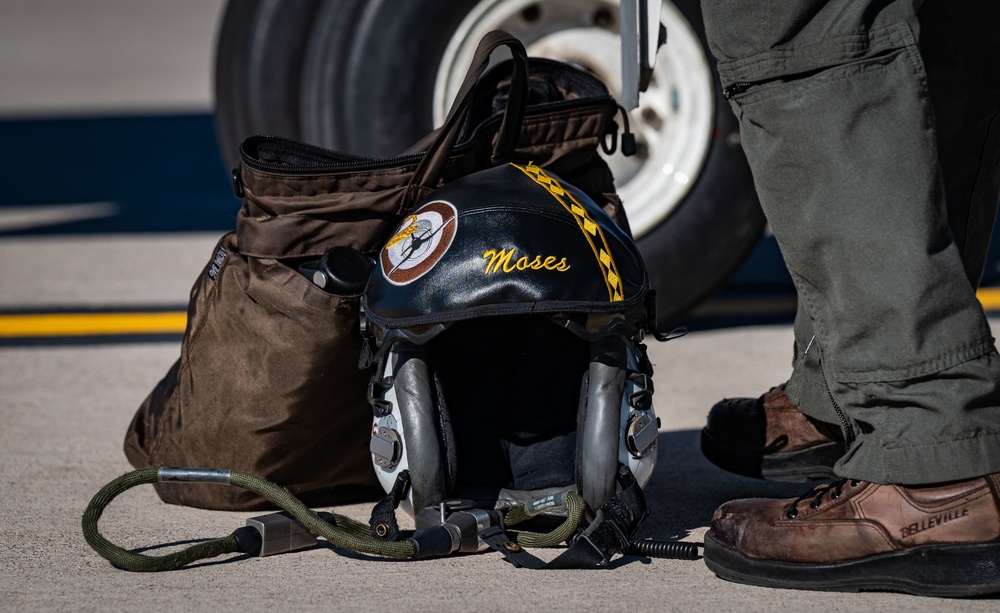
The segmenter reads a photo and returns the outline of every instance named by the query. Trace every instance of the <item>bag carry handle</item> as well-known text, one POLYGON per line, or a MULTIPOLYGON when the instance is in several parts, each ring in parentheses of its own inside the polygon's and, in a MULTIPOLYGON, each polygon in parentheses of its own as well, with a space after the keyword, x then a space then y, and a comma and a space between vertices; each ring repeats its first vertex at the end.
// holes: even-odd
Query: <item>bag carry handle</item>
POLYGON ((507 103, 491 160, 495 165, 511 159, 521 131, 527 101, 528 81, 527 54, 522 42, 507 32, 496 30, 487 34, 480 42, 469 70, 442 127, 418 166, 409 184, 403 210, 409 209, 424 190, 433 189, 440 179, 459 134, 462 121, 471 105, 475 85, 488 66, 490 56, 494 50, 501 46, 507 46, 511 51, 514 65, 507 103))

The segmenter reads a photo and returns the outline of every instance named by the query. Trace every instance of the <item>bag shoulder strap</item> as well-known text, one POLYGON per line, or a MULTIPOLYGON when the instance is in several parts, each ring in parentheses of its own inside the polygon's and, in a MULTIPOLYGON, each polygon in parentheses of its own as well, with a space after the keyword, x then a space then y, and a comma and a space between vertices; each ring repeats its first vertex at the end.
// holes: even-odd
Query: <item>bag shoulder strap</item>
POLYGON ((521 42, 509 33, 498 30, 489 33, 481 40, 464 81, 442 127, 417 167, 409 184, 403 210, 409 209, 415 201, 435 188, 439 182, 461 130, 462 123, 472 105, 476 83, 488 66, 490 56, 495 49, 505 45, 510 49, 514 62, 508 100, 492 156, 492 163, 499 164, 511 159, 521 131, 528 95, 528 71, 526 50, 521 42))

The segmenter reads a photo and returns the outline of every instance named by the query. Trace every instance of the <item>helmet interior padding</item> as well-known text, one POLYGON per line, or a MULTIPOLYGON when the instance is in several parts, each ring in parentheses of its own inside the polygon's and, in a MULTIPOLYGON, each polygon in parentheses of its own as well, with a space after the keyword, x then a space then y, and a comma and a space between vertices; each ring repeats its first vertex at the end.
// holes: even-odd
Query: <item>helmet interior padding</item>
POLYGON ((500 489, 531 490, 574 484, 576 476, 577 424, 581 386, 590 364, 589 343, 540 315, 522 315, 479 318, 455 323, 428 344, 428 362, 438 381, 437 405, 444 422, 448 460, 451 495, 462 497, 494 496, 500 489))

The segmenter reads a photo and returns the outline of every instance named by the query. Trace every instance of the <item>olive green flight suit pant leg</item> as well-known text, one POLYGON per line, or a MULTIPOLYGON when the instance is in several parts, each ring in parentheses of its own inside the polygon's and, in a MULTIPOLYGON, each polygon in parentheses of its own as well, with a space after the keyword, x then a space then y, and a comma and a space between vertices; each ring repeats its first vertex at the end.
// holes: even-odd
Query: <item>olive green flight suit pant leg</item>
POLYGON ((834 469, 838 475, 883 483, 922 484, 974 477, 1000 470, 1000 362, 986 317, 974 293, 984 265, 1000 190, 1000 3, 984 0, 957 3, 886 0, 704 0, 703 11, 710 46, 719 63, 720 79, 740 123, 742 140, 762 205, 799 294, 793 375, 787 391, 801 409, 813 417, 843 426, 846 452, 834 469))

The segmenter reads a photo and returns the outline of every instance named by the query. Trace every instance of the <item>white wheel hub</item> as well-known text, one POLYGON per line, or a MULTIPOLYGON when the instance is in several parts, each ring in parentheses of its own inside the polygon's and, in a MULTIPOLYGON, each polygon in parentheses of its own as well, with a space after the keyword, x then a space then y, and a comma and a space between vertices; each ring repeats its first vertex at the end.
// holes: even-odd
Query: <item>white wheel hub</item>
MULTIPOLYGON (((629 113, 630 128, 636 137, 639 153, 627 158, 618 153, 605 157, 613 173, 636 239, 660 224, 685 197, 701 170, 713 135, 714 113, 714 82, 700 41, 687 20, 671 2, 664 1, 660 19, 667 29, 667 44, 660 49, 648 89, 639 96, 639 107, 629 113)), ((567 61, 586 67, 605 82, 617 99, 621 82, 618 0, 481 0, 457 28, 442 58, 435 86, 434 101, 435 125, 441 125, 475 53, 479 40, 491 30, 502 29, 524 41, 529 55, 567 61)))

